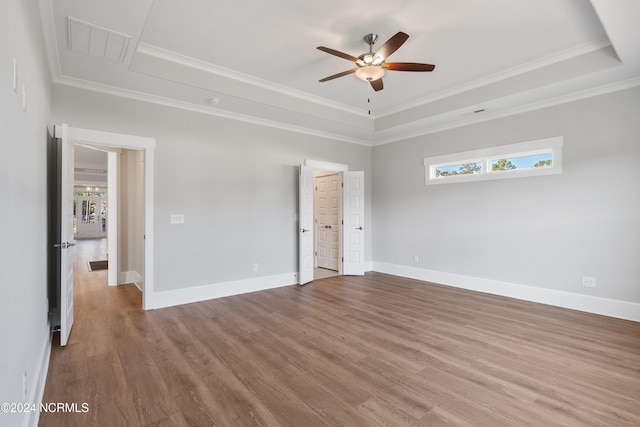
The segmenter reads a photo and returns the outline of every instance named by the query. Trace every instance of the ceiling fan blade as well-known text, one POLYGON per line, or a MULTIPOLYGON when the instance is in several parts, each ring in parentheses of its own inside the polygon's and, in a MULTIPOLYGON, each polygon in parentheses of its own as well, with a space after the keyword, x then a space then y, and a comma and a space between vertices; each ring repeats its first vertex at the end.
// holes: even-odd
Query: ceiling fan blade
POLYGON ((358 68, 354 68, 354 69, 349 70, 333 75, 326 77, 318 81, 320 82, 324 82, 337 78, 351 74, 355 72, 358 68))
POLYGON ((382 78, 378 78, 380 79, 370 81, 370 83, 372 87, 375 91, 379 91, 383 89, 383 83, 382 78))
POLYGON ((374 58, 379 57, 383 59, 383 60, 387 58, 397 50, 409 37, 409 35, 403 32, 398 32, 383 44, 375 53, 374 58))
POLYGON ((318 46, 317 49, 325 52, 353 62, 361 62, 361 60, 360 59, 348 54, 329 48, 322 46, 318 46))
POLYGON ((387 63, 382 66, 386 70, 405 71, 409 71, 426 72, 435 70, 435 65, 429 64, 416 63, 404 62, 394 62, 390 63, 387 63))

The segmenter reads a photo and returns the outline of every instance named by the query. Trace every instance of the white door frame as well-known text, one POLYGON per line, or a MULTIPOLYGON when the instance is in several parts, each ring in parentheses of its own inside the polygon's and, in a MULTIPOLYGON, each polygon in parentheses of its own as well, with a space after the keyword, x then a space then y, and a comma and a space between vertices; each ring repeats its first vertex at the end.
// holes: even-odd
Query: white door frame
MULTIPOLYGON (((304 165, 313 168, 313 170, 319 170, 339 173, 349 171, 348 165, 323 161, 319 161, 315 160, 305 159, 304 165)), ((343 245, 342 238, 340 238, 339 245, 339 258, 342 258, 343 245)), ((343 263, 339 261, 338 268, 339 266, 338 273, 339 275, 343 275, 343 263)), ((342 234, 340 232, 340 237, 342 234)))
MULTIPOLYGON (((107 175, 107 205, 110 212, 107 217, 107 237, 109 256, 112 259, 119 260, 118 220, 120 187, 119 186, 119 162, 121 150, 119 149, 110 148, 107 153, 108 158, 107 175)), ((119 284, 119 265, 117 262, 113 269, 110 262, 108 265, 108 286, 115 286, 119 284)))
POLYGON ((153 262, 153 241, 154 218, 153 209, 153 187, 155 138, 142 137, 87 129, 68 127, 68 137, 70 142, 80 144, 101 147, 109 147, 125 149, 142 150, 144 154, 144 248, 144 265, 142 290, 143 294, 142 305, 143 310, 151 309, 151 302, 154 291, 153 262))

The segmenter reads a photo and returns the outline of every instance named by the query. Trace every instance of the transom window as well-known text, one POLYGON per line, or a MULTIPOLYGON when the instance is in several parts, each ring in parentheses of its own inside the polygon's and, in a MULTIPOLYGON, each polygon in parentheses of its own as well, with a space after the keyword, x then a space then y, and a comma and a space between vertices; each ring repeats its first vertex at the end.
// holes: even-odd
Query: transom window
POLYGON ((552 137, 543 139, 488 148, 427 158, 424 159, 426 181, 427 185, 447 183, 455 183, 472 181, 558 174, 562 172, 561 157, 562 137, 552 137))

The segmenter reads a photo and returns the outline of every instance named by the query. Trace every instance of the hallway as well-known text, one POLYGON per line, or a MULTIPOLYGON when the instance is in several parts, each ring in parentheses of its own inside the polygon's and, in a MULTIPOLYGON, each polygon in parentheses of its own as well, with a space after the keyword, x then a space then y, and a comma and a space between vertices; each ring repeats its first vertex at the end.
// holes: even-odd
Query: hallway
POLYGON ((83 414, 41 413, 39 426, 101 425, 103 420, 109 419, 111 425, 137 425, 137 419, 130 399, 122 399, 127 393, 126 371, 121 364, 120 354, 115 351, 116 341, 127 340, 132 334, 131 317, 144 316, 141 306, 142 294, 134 285, 107 286, 107 270, 89 271, 88 262, 107 259, 107 238, 97 239, 76 240, 76 254, 74 266, 75 319, 67 347, 59 347, 59 333, 54 334, 48 375, 42 402, 55 402, 76 403, 80 409, 83 402, 89 403, 89 413, 83 414))

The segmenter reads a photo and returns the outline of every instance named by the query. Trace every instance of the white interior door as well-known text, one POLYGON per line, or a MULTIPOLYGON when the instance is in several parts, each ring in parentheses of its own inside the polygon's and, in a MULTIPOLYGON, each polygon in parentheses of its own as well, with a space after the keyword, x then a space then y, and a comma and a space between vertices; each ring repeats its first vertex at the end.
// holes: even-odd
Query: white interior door
POLYGON ((340 187, 341 177, 337 174, 318 177, 315 180, 316 223, 317 233, 316 249, 317 253, 316 259, 317 267, 338 271, 339 261, 339 215, 341 195, 340 187))
POLYGON ((299 264, 298 283, 301 285, 312 281, 314 276, 313 229, 313 178, 312 176, 313 168, 305 165, 301 165, 299 177, 299 226, 298 231, 299 239, 299 264))
POLYGON ((75 253, 74 230, 73 224, 74 216, 73 206, 74 200, 73 192, 74 186, 74 146, 68 136, 68 125, 55 125, 55 137, 61 140, 61 158, 60 162, 61 180, 60 196, 61 200, 61 241, 56 245, 61 252, 61 258, 60 274, 61 278, 60 301, 60 343, 63 347, 67 344, 74 319, 74 258, 75 253))
POLYGON ((364 171, 345 171, 343 174, 343 210, 342 251, 343 265, 342 275, 364 275, 365 268, 364 263, 364 171))

